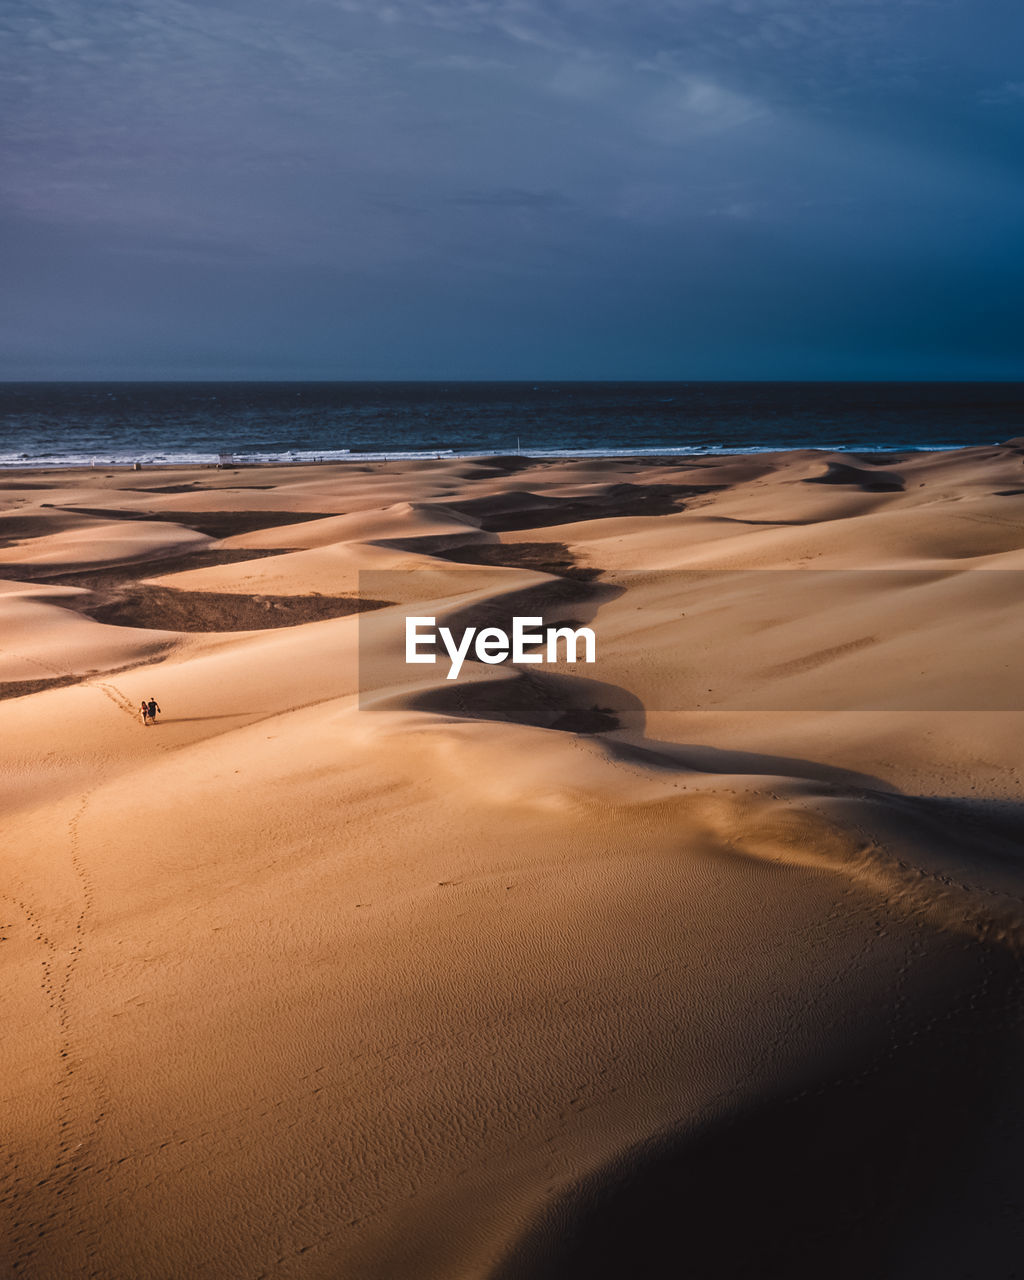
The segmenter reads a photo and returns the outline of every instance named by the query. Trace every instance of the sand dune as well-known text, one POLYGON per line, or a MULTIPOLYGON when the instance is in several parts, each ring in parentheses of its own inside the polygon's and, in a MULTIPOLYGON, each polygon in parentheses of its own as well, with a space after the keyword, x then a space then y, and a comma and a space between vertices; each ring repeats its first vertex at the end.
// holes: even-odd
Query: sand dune
POLYGON ((586 1277, 1007 1277, 1018 1264, 1024 1192, 1020 1176, 1022 865, 1020 610, 1024 548, 1021 444, 943 454, 845 457, 814 453, 664 460, 465 459, 420 463, 0 476, 0 751, 4 812, 0 901, 6 1154, 0 1193, 6 1274, 36 1277, 279 1277, 540 1280, 586 1277), (413 605, 455 625, 498 621, 526 608, 595 628, 600 658, 593 668, 468 666, 464 679, 402 664, 402 622, 413 605), (154 695, 162 722, 144 729, 135 708, 154 695))

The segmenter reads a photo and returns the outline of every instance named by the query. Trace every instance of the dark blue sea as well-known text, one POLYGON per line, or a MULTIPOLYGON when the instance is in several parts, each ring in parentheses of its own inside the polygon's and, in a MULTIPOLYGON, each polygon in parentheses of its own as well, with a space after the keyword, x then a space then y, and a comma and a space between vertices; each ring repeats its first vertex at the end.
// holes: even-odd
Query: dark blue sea
POLYGON ((809 448, 852 451, 929 450, 996 443, 1024 433, 1024 383, 753 383, 749 382, 593 383, 366 382, 196 383, 0 383, 0 466, 211 462, 226 454, 240 461, 298 461, 521 453, 532 455, 665 455, 809 448))

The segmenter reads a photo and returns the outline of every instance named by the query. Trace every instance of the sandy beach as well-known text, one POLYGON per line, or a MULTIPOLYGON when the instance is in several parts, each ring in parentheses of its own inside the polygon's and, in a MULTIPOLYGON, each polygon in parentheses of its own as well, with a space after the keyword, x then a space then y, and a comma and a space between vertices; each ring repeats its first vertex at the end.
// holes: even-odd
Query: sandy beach
POLYGON ((523 457, 279 467, 9 471, 0 474, 0 954, 3 1027, 2 1275, 26 1277, 564 1280, 622 1277, 996 1279, 1018 1275, 1024 1231, 1021 944, 1024 939, 1023 674, 1024 442, 949 452, 843 456, 815 451, 691 458, 533 460, 523 457), (462 679, 395 661, 395 630, 414 604, 416 613, 494 619, 515 608, 593 627, 600 652, 593 669, 470 665, 462 679), (152 696, 163 713, 144 728, 137 706, 152 696))

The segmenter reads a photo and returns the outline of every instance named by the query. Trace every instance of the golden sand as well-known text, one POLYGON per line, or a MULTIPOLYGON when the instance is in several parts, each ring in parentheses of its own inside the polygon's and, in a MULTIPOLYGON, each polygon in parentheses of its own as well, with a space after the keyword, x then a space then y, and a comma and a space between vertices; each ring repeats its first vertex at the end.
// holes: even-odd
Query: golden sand
POLYGON ((593 1277, 1003 1277, 1017 1264, 1024 1202, 1019 1174, 1022 849, 1021 585, 1024 562, 1024 449, 1015 445, 863 461, 815 453, 667 460, 478 460, 226 470, 78 471, 0 475, 0 946, 3 1274, 31 1277, 336 1277, 354 1280, 589 1280, 593 1277), (439 668, 358 663, 359 627, 384 627, 409 610, 455 615, 525 589, 589 622, 601 648, 594 672, 477 668, 452 691, 439 668), (364 607, 359 576, 394 588, 364 607), (164 714, 144 729, 136 709, 152 695, 164 714))

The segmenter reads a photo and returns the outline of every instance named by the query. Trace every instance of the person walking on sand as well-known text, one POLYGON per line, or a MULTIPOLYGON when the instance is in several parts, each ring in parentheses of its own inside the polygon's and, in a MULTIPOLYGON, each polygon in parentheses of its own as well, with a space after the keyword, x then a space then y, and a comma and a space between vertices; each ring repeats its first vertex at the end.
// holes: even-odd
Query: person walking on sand
POLYGON ((157 715, 161 710, 158 703, 154 698, 150 698, 148 701, 144 700, 142 704, 142 716, 144 725, 151 723, 155 724, 157 715))
POLYGON ((146 700, 143 700, 140 705, 140 714, 142 722, 144 726, 148 725, 148 705, 146 700))

